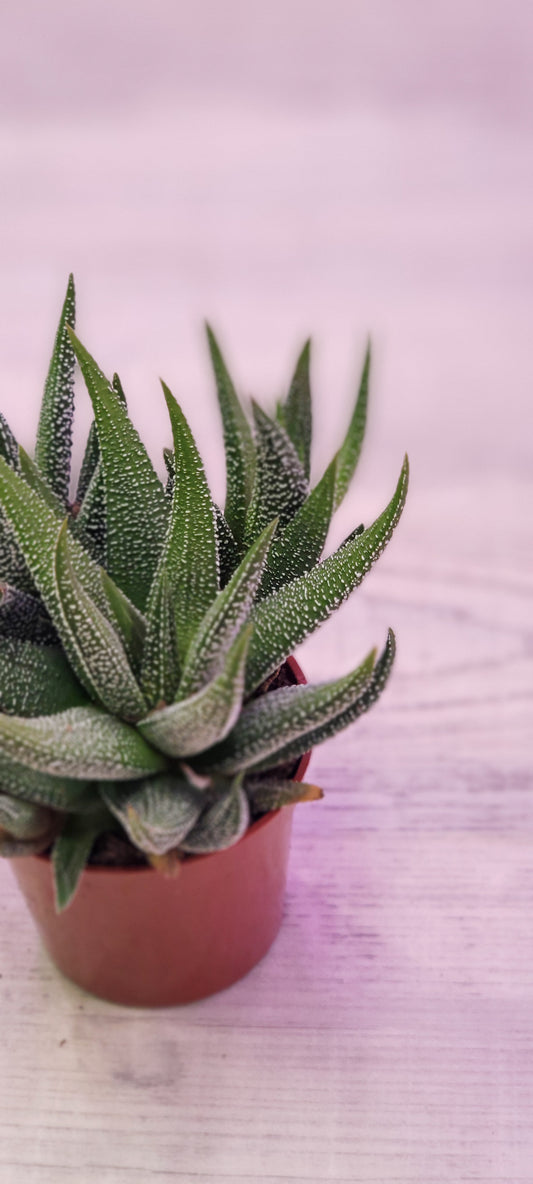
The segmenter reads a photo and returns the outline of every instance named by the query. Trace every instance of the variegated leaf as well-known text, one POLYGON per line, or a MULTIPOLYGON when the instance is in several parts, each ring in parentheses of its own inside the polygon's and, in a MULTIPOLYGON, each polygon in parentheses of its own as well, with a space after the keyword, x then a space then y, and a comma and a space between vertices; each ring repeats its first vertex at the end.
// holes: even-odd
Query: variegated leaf
POLYGON ((90 807, 96 795, 95 787, 88 781, 56 776, 36 771, 11 759, 0 750, 0 783, 5 791, 18 800, 40 804, 59 812, 84 812, 90 807))
POLYGON ((162 774, 154 778, 136 783, 130 787, 101 785, 101 794, 104 801, 123 827, 133 844, 148 855, 163 855, 177 847, 196 823, 204 806, 204 802, 200 793, 192 788, 185 779, 173 774, 162 774))
POLYGON ((162 754, 151 748, 135 728, 97 707, 87 706, 72 708, 54 715, 28 719, 18 716, 0 715, 0 751, 12 760, 40 772, 59 777, 68 777, 77 780, 129 780, 141 778, 164 769, 166 762, 162 754))
POLYGON ((157 579, 151 602, 143 653, 140 675, 140 683, 144 694, 150 707, 156 707, 161 701, 168 703, 173 701, 179 677, 179 664, 175 614, 166 571, 163 567, 161 574, 157 579))
POLYGON ((310 379, 310 357, 311 343, 309 339, 305 344, 298 359, 286 401, 278 406, 277 419, 285 429, 293 443, 307 479, 310 473, 310 457, 312 434, 312 413, 310 379))
POLYGON ((190 646, 176 699, 183 700, 199 690, 219 671, 224 655, 249 615, 277 524, 273 522, 267 527, 245 555, 227 586, 220 592, 208 610, 190 646))
POLYGON ((175 477, 169 525, 160 564, 151 590, 147 616, 150 623, 161 602, 157 584, 163 577, 168 580, 175 616, 179 656, 182 664, 190 642, 201 620, 218 593, 217 551, 214 508, 201 460, 191 432, 183 413, 166 385, 162 383, 173 431, 175 477))
POLYGON ((93 818, 74 815, 67 817, 60 834, 55 841, 52 851, 52 863, 54 880, 56 911, 61 912, 72 901, 96 840, 105 829, 108 813, 103 810, 93 818))
POLYGON ((337 551, 319 564, 310 572, 292 581, 253 608, 252 617, 255 626, 248 658, 246 686, 247 694, 256 688, 283 662, 296 646, 305 640, 321 623, 327 619, 362 581, 389 541, 402 513, 408 487, 408 462, 406 457, 395 492, 385 510, 363 534, 342 545, 337 551))
POLYGON ((217 771, 226 774, 255 767, 257 763, 330 720, 351 705, 369 683, 374 665, 376 651, 372 651, 361 665, 344 677, 323 684, 288 687, 271 692, 253 700, 243 709, 233 730, 223 742, 201 756, 195 766, 201 771, 217 771))
POLYGON ((42 806, 11 797, 0 791, 0 831, 6 831, 9 836, 19 840, 32 840, 51 836, 54 820, 54 812, 42 806))
POLYGON ((59 533, 55 551, 55 573, 58 598, 64 621, 62 639, 75 670, 91 695, 112 713, 131 721, 143 718, 148 705, 135 678, 119 635, 84 589, 75 572, 69 556, 65 521, 59 533))
POLYGON ((86 704, 88 700, 86 693, 76 678, 60 646, 40 646, 30 641, 12 638, 0 638, 0 710, 9 714, 28 716, 48 715, 75 706, 86 704))
POLYGON ((0 583, 0 637, 10 637, 23 641, 32 641, 37 644, 50 645, 57 643, 57 634, 47 613, 41 601, 36 597, 6 583, 0 583))
POLYGON ((222 670, 206 687, 190 697, 153 712, 138 724, 138 728, 148 741, 161 751, 173 757, 188 757, 212 746, 228 734, 239 716, 243 695, 246 659, 252 629, 245 627, 227 653, 222 670))
POLYGON ((291 742, 252 767, 254 774, 296 760, 305 752, 331 738, 345 728, 370 709, 380 696, 388 680, 395 656, 395 640, 393 632, 389 630, 387 643, 377 662, 368 685, 352 704, 325 724, 318 726, 295 741, 291 742))
POLYGON ((72 332, 70 337, 92 401, 97 426, 104 476, 107 523, 107 568, 110 575, 136 606, 142 610, 145 606, 163 545, 167 522, 167 507, 163 488, 146 451, 120 400, 92 358, 72 332))
POLYGON ((204 854, 232 847, 245 833, 251 820, 248 801, 241 784, 241 778, 237 777, 220 795, 217 800, 204 811, 199 820, 180 844, 180 851, 191 854, 204 854))
POLYGON ((72 444, 72 427, 74 408, 74 354, 68 335, 67 327, 75 324, 75 294, 73 276, 70 275, 44 391, 38 427, 35 454, 36 463, 44 479, 66 508, 68 503, 72 444))
POLYGON ((253 409, 257 439, 257 452, 256 473, 252 499, 247 516, 245 538, 249 545, 274 517, 279 517, 281 527, 285 526, 299 510, 308 494, 308 482, 294 446, 284 429, 267 415, 257 404, 253 402, 253 409))
POLYGON ((224 515, 234 538, 239 546, 243 543, 247 511, 251 500, 254 483, 255 469, 255 447, 251 430, 236 393, 218 343, 211 329, 207 324, 206 328, 210 352, 215 376, 217 393, 222 419, 226 461, 226 497, 224 515))
POLYGON ((280 809, 285 806, 303 802, 319 800, 324 796, 323 790, 316 785, 290 780, 272 778, 252 779, 248 777, 243 785, 253 814, 257 815, 280 809))
POLYGON ((338 453, 338 468, 334 504, 334 509, 338 508, 348 489, 358 462, 366 428, 369 377, 371 358, 371 349, 369 343, 366 353, 355 408, 344 440, 338 453))
POLYGON ((319 559, 324 547, 332 515, 337 468, 337 462, 335 458, 294 517, 283 530, 279 532, 271 547, 264 570, 257 599, 267 596, 286 583, 310 570, 319 559))

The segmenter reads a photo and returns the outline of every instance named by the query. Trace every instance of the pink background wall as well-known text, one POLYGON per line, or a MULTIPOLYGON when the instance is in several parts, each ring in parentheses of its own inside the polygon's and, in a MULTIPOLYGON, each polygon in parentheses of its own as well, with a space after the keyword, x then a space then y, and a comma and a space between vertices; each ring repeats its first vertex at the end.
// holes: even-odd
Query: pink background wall
POLYGON ((156 378, 162 372, 181 400, 202 440, 216 487, 221 483, 219 449, 211 448, 213 400, 200 326, 205 314, 217 325, 243 388, 267 400, 283 387, 301 337, 314 332, 318 425, 317 472, 338 439, 368 330, 374 336, 376 407, 362 483, 388 487, 408 444, 419 484, 430 487, 478 478, 493 481, 510 468, 526 477, 530 460, 530 434, 522 429, 530 414, 531 356, 533 16, 527 0, 436 3, 273 0, 269 3, 76 3, 54 2, 20 3, 5 13, 0 44, 1 152, 0 289, 0 400, 25 445, 31 444, 34 416, 67 273, 73 268, 79 288, 79 333, 104 366, 121 371, 132 409, 156 456, 168 434, 156 378))

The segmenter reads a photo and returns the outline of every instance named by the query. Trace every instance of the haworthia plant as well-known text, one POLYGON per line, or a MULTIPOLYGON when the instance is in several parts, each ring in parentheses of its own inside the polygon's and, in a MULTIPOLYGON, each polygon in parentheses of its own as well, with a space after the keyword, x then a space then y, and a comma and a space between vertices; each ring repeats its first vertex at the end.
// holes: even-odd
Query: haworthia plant
POLYGON ((389 504, 366 530, 358 525, 328 558, 321 559, 333 513, 346 493, 360 454, 367 415, 370 351, 366 356, 355 405, 343 443, 316 485, 310 486, 312 418, 309 342, 301 350, 287 395, 272 414, 253 403, 250 423, 211 328, 207 333, 223 427, 227 483, 224 511, 214 503, 198 449, 181 408, 163 383, 174 447, 163 450, 168 477, 164 487, 129 417, 117 375, 110 384, 74 331, 74 285, 70 278, 43 398, 34 459, 19 447, 5 419, 0 415, 0 853, 14 857, 45 849, 51 853, 58 910, 70 904, 96 843, 100 862, 108 837, 119 831, 130 850, 162 872, 176 870, 179 860, 227 848, 241 839, 251 822, 267 812, 322 796, 320 788, 292 780, 301 753, 355 721, 378 698, 389 677, 396 649, 392 632, 377 662, 374 652, 349 674, 318 686, 297 686, 284 660, 359 585, 392 536, 403 509, 408 481, 407 460, 389 504), (95 415, 73 496, 70 483, 75 358, 79 362, 95 415))

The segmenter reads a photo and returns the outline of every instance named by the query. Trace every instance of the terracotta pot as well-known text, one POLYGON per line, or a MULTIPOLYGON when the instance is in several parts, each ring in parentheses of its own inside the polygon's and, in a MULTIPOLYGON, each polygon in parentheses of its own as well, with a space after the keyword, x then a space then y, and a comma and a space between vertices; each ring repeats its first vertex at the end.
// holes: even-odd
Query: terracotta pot
MULTIPOLYGON (((282 918, 293 808, 287 807, 258 819, 235 846, 224 851, 185 860, 176 878, 165 878, 148 866, 127 868, 87 867, 71 905, 58 916, 55 911, 51 862, 46 856, 30 856, 12 860, 14 872, 47 950, 57 967, 76 984, 108 1001, 129 1005, 155 1007, 188 1003, 228 987, 252 969, 267 952, 277 934, 282 918)), ((307 753, 300 761, 295 779, 302 781, 311 755, 307 753)), ((299 666, 292 657, 288 661, 298 682, 306 682, 299 666)))

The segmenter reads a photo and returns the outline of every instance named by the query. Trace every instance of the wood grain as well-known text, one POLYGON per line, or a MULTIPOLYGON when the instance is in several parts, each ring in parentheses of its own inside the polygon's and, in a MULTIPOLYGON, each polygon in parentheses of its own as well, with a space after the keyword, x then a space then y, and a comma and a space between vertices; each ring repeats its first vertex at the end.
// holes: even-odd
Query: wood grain
MULTIPOLYGON (((502 572, 492 588, 480 561, 457 569, 448 557, 423 567, 424 536, 415 537, 414 520, 402 551, 400 543, 328 630, 324 665, 346 660, 347 639, 394 623, 401 641, 398 672, 380 706, 361 723, 314 755, 313 776, 327 788, 326 799, 297 812, 285 923, 270 956, 246 980, 214 999, 180 1010, 152 1014, 115 1008, 85 996, 57 975, 42 953, 6 866, 1 865, 1 995, 4 1024, 0 1114, 1 1184, 64 1181, 170 1181, 317 1184, 323 1181, 511 1184, 533 1180, 533 980, 531 792, 530 775, 531 653, 525 573, 502 572)), ((307 662, 319 674, 321 643, 314 642, 307 662)))

